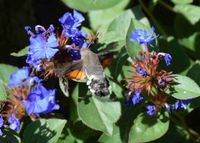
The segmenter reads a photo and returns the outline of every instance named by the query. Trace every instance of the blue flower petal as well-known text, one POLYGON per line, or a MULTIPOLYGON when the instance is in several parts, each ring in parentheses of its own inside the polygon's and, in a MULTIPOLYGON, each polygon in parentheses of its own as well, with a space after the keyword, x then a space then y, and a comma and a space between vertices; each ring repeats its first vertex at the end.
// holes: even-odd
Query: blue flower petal
POLYGON ((45 89, 42 85, 37 85, 39 86, 35 86, 31 94, 28 95, 27 101, 25 101, 22 103, 26 109, 27 113, 30 114, 45 114, 50 112, 54 110, 58 110, 59 109, 59 105, 55 103, 55 90, 49 90, 45 89))
POLYGON ((13 114, 11 115, 10 115, 8 119, 8 120, 9 125, 10 123, 9 128, 17 132, 20 130, 20 123, 19 119, 16 118, 14 114, 13 114))
POLYGON ((156 106, 152 105, 149 105, 145 108, 147 108, 147 114, 151 116, 155 114, 156 112, 156 106))
POLYGON ((134 42, 138 42, 140 44, 149 44, 156 38, 158 37, 156 36, 154 36, 154 27, 151 27, 149 34, 147 34, 147 32, 145 30, 139 29, 132 31, 130 38, 130 41, 134 42))
POLYGON ((166 53, 164 57, 164 59, 166 63, 167 66, 171 64, 172 57, 171 56, 171 55, 166 53))
POLYGON ((137 90, 133 93, 134 95, 132 97, 132 102, 134 105, 140 102, 144 99, 140 94, 141 94, 141 90, 137 90))
POLYGON ((15 72, 11 74, 9 81, 8 86, 13 88, 14 87, 22 85, 24 82, 29 76, 29 69, 30 71, 29 67, 24 67, 15 72))

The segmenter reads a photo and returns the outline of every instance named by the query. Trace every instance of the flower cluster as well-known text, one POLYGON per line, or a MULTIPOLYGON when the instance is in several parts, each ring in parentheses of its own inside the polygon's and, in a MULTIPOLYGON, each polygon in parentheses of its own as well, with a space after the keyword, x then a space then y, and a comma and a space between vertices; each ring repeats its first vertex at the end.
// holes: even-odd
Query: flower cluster
POLYGON ((130 39, 132 42, 136 42, 140 44, 145 48, 141 51, 137 57, 133 59, 134 74, 133 77, 129 78, 128 81, 128 86, 130 98, 131 103, 135 105, 145 100, 149 101, 148 102, 144 102, 148 104, 146 107, 148 116, 149 115, 153 115, 162 109, 166 109, 168 111, 175 110, 180 108, 184 108, 185 109, 188 103, 189 102, 187 102, 183 100, 178 100, 174 102, 171 103, 171 98, 169 94, 168 95, 167 90, 171 88, 172 82, 173 84, 172 72, 168 72, 159 68, 160 62, 163 59, 168 67, 171 63, 172 58, 170 54, 161 52, 149 51, 148 46, 148 44, 151 44, 153 40, 157 38, 159 36, 153 36, 155 35, 153 26, 148 34, 145 30, 138 29, 140 30, 134 30, 131 35, 130 39))
POLYGON ((0 136, 4 134, 2 129, 8 127, 16 132, 20 132, 20 122, 25 115, 31 116, 29 117, 34 120, 39 118, 40 114, 46 114, 59 109, 60 107, 55 100, 56 93, 55 89, 48 90, 43 86, 42 81, 37 75, 44 75, 44 78, 54 75, 60 77, 65 75, 61 69, 67 65, 73 63, 81 58, 80 51, 81 48, 87 48, 91 42, 86 34, 79 30, 79 28, 84 20, 84 18, 81 14, 74 10, 73 15, 71 13, 67 12, 59 19, 62 29, 55 29, 53 25, 50 25, 48 29, 40 25, 35 26, 35 32, 32 32, 31 27, 27 26, 26 25, 25 29, 30 37, 30 44, 28 50, 28 55, 26 61, 29 66, 24 67, 15 72, 11 74, 8 85, 9 92, 9 96, 7 100, 0 103, 2 108, 0 112, 0 136))
POLYGON ((79 28, 81 24, 85 19, 84 18, 81 14, 74 10, 72 16, 72 14, 68 12, 64 14, 60 19, 59 17, 59 21, 62 27, 62 30, 58 29, 55 29, 53 25, 52 25, 47 29, 40 25, 35 26, 35 33, 31 31, 31 27, 27 26, 26 25, 25 29, 30 36, 30 43, 28 51, 28 56, 26 62, 37 71, 44 71, 46 76, 48 76, 52 74, 57 74, 53 71, 49 69, 53 69, 46 66, 49 65, 54 65, 58 63, 61 64, 66 61, 71 62, 78 60, 81 58, 80 51, 81 48, 87 48, 88 46, 87 40, 88 36, 83 32, 79 30, 79 28))
MULTIPOLYGON (((0 128, 7 127, 17 132, 21 131, 20 130, 20 121, 26 114, 27 113, 31 118, 38 117, 39 117, 39 114, 45 114, 50 112, 54 110, 58 110, 59 109, 59 105, 55 103, 55 90, 48 90, 41 84, 42 80, 35 76, 32 76, 30 67, 23 67, 17 71, 12 74, 11 75, 9 81, 8 86, 10 90, 10 94, 7 101, 4 101, 1 103, 2 107, 0 114, 0 128)), ((0 131, 0 135, 4 135, 1 129, 0 131)))

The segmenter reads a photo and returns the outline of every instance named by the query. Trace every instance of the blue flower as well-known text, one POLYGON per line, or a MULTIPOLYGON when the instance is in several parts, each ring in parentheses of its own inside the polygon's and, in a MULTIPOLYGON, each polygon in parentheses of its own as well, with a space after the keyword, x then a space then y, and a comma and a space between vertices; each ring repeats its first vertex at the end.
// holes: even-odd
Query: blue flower
POLYGON ((156 112, 156 106, 154 105, 149 105, 145 108, 147 108, 147 114, 151 116, 155 114, 156 112))
POLYGON ((57 104, 55 104, 55 90, 49 90, 49 91, 44 87, 42 85, 38 85, 34 87, 32 92, 28 95, 27 100, 28 101, 23 101, 23 103, 22 103, 26 109, 27 113, 30 114, 43 114, 48 113, 54 110, 58 110, 59 109, 59 105, 57 104))
POLYGON ((140 94, 141 94, 141 90, 136 90, 134 93, 134 94, 132 98, 132 103, 135 104, 139 103, 140 101, 144 99, 140 94))
POLYGON ((20 130, 20 123, 19 119, 16 118, 14 114, 13 114, 11 115, 10 115, 8 119, 8 120, 9 125, 10 123, 9 128, 17 132, 20 130))
POLYGON ((171 56, 171 55, 166 53, 164 57, 164 59, 166 63, 167 66, 171 64, 172 57, 171 56))
POLYGON ((33 37, 30 37, 30 43, 28 55, 29 55, 31 56, 31 60, 36 60, 45 59, 49 60, 57 53, 58 49, 54 47, 57 47, 59 45, 56 38, 54 34, 51 34, 48 38, 47 40, 40 34, 37 35, 33 37))
POLYGON ((28 26, 25 27, 25 29, 29 35, 31 35, 30 39, 30 43, 28 51, 28 56, 26 60, 27 63, 31 65, 38 71, 42 70, 41 69, 41 60, 45 59, 50 60, 58 51, 57 46, 58 48, 59 44, 53 31, 54 31, 54 27, 52 24, 47 30, 42 26, 39 25, 35 26, 35 29, 38 34, 33 34, 35 33, 31 32, 31 28, 28 26))
POLYGON ((74 37, 72 37, 72 42, 77 46, 80 48, 87 48, 83 45, 85 44, 85 40, 87 39, 87 34, 84 33, 80 31, 79 32, 78 31, 74 37))
POLYGON ((188 103, 189 105, 189 100, 177 100, 174 104, 173 108, 174 110, 181 109, 187 109, 188 103))
POLYGON ((144 30, 140 29, 132 31, 132 33, 130 37, 130 40, 133 42, 138 42, 140 44, 150 44, 154 39, 158 37, 159 36, 154 36, 154 27, 151 27, 149 34, 146 34, 148 33, 144 30))
POLYGON ((24 67, 15 72, 11 74, 8 85, 9 87, 14 88, 18 86, 25 85, 31 86, 34 83, 39 83, 42 81, 39 78, 34 76, 35 77, 31 77, 29 76, 30 70, 30 68, 28 67, 24 67))
POLYGON ((70 37, 74 37, 79 30, 77 29, 85 19, 82 15, 75 10, 73 12, 73 17, 72 14, 68 12, 64 14, 60 19, 59 17, 59 21, 62 25, 65 35, 65 36, 70 37))
POLYGON ((144 77, 146 77, 148 75, 146 71, 139 67, 138 68, 137 66, 135 71, 144 77))
POLYGON ((24 67, 15 72, 11 74, 11 77, 10 75, 8 86, 10 87, 14 87, 22 85, 26 80, 27 78, 28 80, 29 74, 29 69, 30 71, 29 67, 24 67))
POLYGON ((37 71, 41 71, 41 60, 35 59, 33 59, 31 54, 29 53, 28 57, 27 55, 26 63, 27 63, 34 67, 37 71))
MULTIPOLYGON (((0 115, 0 128, 4 127, 3 126, 4 122, 2 115, 0 115)), ((0 129, 0 136, 4 135, 3 134, 2 130, 0 129)))

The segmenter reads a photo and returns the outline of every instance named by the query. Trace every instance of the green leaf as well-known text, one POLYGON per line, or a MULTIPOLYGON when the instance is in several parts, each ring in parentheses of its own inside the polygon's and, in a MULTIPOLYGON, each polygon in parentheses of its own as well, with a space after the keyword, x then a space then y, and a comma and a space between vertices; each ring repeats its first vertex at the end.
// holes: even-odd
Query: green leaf
POLYGON ((8 96, 7 97, 6 86, 0 79, 0 101, 5 101, 6 100, 8 96))
POLYGON ((0 64, 0 78, 3 82, 7 84, 9 80, 9 78, 12 73, 18 69, 18 68, 13 66, 4 64, 0 64))
POLYGON ((200 67, 200 61, 198 61, 188 70, 187 75, 189 77, 192 79, 200 86, 200 73, 199 75, 200 67))
POLYGON ((129 56, 133 58, 134 57, 138 55, 139 51, 141 51, 143 49, 142 45, 138 44, 140 43, 130 41, 130 37, 133 30, 139 29, 143 29, 144 30, 149 31, 149 28, 139 21, 135 19, 132 19, 131 23, 130 23, 126 37, 126 48, 129 55, 129 56))
POLYGON ((200 37, 200 33, 198 32, 196 32, 191 35, 187 37, 183 38, 179 40, 179 43, 185 47, 193 52, 197 52, 195 51, 199 49, 197 49, 200 45, 200 44, 197 43, 199 43, 198 40, 200 37))
POLYGON ((84 12, 93 10, 106 9, 114 6, 120 2, 122 1, 120 0, 108 0, 104 1, 100 0, 62 0, 66 5, 72 8, 77 9, 81 11, 85 11, 84 12))
POLYGON ((4 137, 0 136, 0 143, 21 143, 21 140, 19 134, 14 131, 10 129, 5 129, 3 130, 4 136, 2 136, 4 137))
POLYGON ((59 86, 61 90, 66 97, 70 97, 69 96, 68 87, 69 89, 68 84, 68 80, 67 79, 59 78, 59 86))
POLYGON ((110 84, 112 90, 116 96, 116 97, 120 98, 124 98, 123 97, 122 93, 123 95, 123 90, 121 86, 117 83, 113 81, 109 80, 109 84, 110 84))
POLYGON ((28 51, 28 47, 24 47, 26 48, 19 50, 21 51, 11 53, 10 55, 17 57, 21 57, 27 55, 28 51))
POLYGON ((109 136, 105 134, 102 134, 98 141, 98 142, 103 143, 122 143, 123 142, 120 135, 120 128, 115 125, 114 128, 112 136, 109 136))
POLYGON ((193 2, 193 0, 170 0, 175 4, 188 4, 193 2))
POLYGON ((188 51, 189 55, 191 55, 193 58, 200 59, 200 55, 197 53, 200 53, 200 49, 197 47, 200 47, 199 38, 200 40, 200 34, 199 32, 195 32, 191 34, 191 35, 184 37, 179 40, 180 45, 184 46, 188 51))
POLYGON ((129 136, 129 142, 132 143, 139 143, 152 141, 161 137, 166 133, 169 127, 168 113, 165 113, 165 115, 160 115, 159 118, 156 116, 149 116, 146 114, 142 113, 137 116, 137 117, 134 121, 134 123, 130 131, 129 136))
POLYGON ((56 143, 66 123, 66 120, 56 119, 40 119, 42 120, 35 121, 28 125, 24 131, 24 143, 56 143))
POLYGON ((174 80, 177 84, 173 86, 175 92, 171 95, 174 97, 178 99, 190 99, 195 98, 200 96, 200 87, 190 78, 185 76, 179 75, 175 74, 177 75, 172 75, 174 76, 174 80))
POLYGON ((93 30, 98 30, 103 26, 107 25, 114 19, 120 15, 123 11, 123 10, 127 4, 128 4, 130 0, 124 0, 122 1, 113 7, 108 9, 102 10, 89 11, 88 15, 89 17, 90 24, 93 30))
POLYGON ((84 89, 86 89, 86 87, 81 87, 80 84, 74 90, 74 91, 72 94, 72 96, 75 101, 77 105, 77 109, 79 117, 84 124, 93 129, 101 131, 109 135, 112 135, 114 122, 115 123, 118 120, 121 114, 121 107, 119 102, 107 101, 103 101, 103 97, 102 96, 99 100, 96 96, 89 97, 89 95, 84 92, 84 89), (84 97, 80 97, 79 99, 78 95, 82 95, 84 97))
POLYGON ((198 6, 191 5, 187 4, 189 5, 176 5, 174 9, 175 9, 176 12, 183 15, 190 23, 194 25, 195 24, 198 22, 199 22, 200 18, 200 14, 199 16, 200 11, 200 7, 198 6))
POLYGON ((134 16, 131 10, 126 10, 128 11, 123 12, 120 16, 116 18, 111 22, 106 31, 106 33, 102 33, 102 35, 99 39, 100 44, 101 43, 105 43, 108 44, 113 42, 117 42, 121 40, 125 41, 127 30, 128 32, 128 29, 131 19, 135 17, 134 16))

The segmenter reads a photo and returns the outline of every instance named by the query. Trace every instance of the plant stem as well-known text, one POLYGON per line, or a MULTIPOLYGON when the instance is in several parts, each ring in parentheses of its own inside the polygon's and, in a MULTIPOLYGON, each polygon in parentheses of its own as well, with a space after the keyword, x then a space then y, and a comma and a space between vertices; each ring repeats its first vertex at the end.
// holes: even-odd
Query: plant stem
POLYGON ((162 0, 158 0, 158 1, 161 5, 167 9, 172 12, 175 12, 173 8, 174 7, 172 7, 166 3, 162 0))
POLYGON ((190 128, 189 128, 184 119, 183 117, 182 119, 182 116, 176 112, 173 113, 173 115, 177 118, 171 118, 172 120, 173 121, 177 124, 184 128, 188 133, 189 134, 191 139, 196 142, 198 142, 200 140, 200 136, 197 132, 190 128))
POLYGON ((139 2, 141 6, 146 13, 150 18, 161 34, 165 37, 167 37, 167 34, 166 33, 162 28, 158 22, 153 15, 148 9, 145 5, 142 0, 139 0, 139 2))

